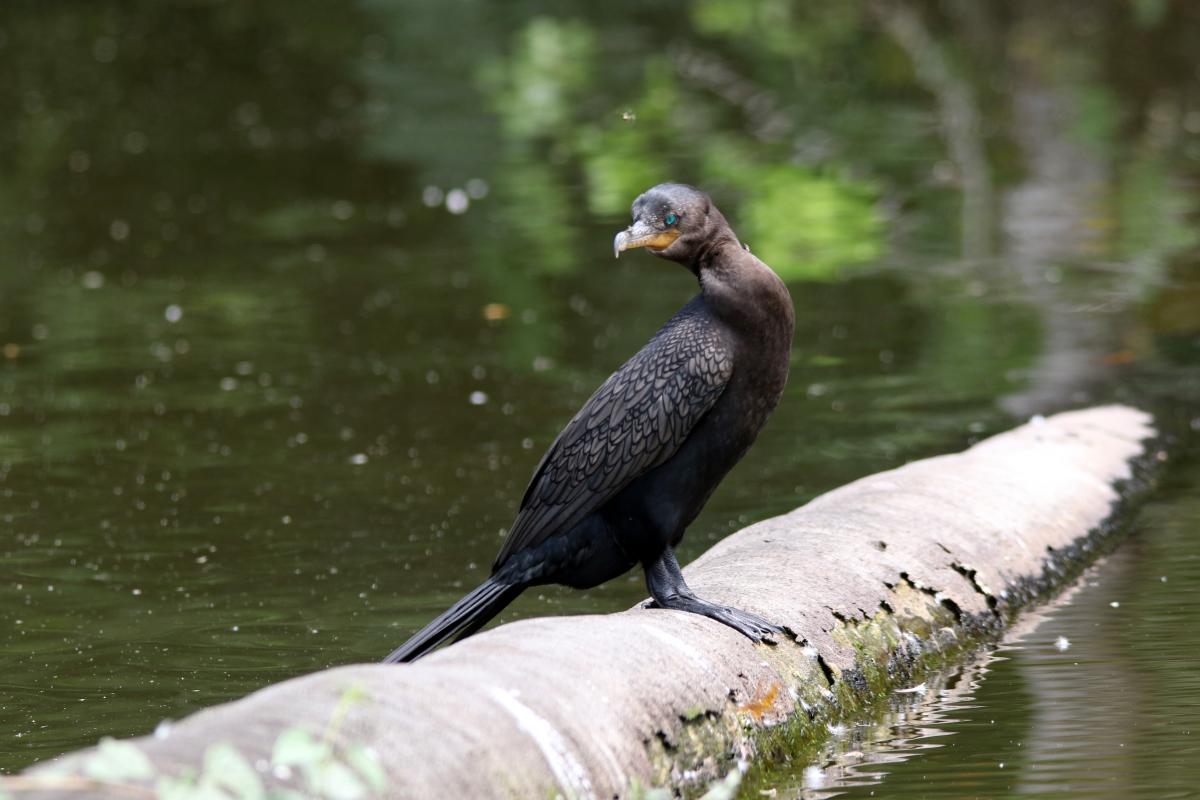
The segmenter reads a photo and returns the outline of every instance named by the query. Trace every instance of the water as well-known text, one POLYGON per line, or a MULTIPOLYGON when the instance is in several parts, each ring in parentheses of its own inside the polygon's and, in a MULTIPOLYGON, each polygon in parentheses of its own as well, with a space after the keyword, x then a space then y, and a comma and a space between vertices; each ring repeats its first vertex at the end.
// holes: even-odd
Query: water
MULTIPOLYGON (((1200 426, 1200 274, 1195 231, 1200 115, 1191 56, 1198 23, 1181 9, 1115 2, 1052 10, 1036 4, 971 5, 949 14, 899 4, 884 18, 857 2, 835 12, 707 0, 597 14, 587 4, 550 8, 459 2, 447 28, 444 8, 414 4, 170 4, 145 2, 5 5, 0 25, 0 193, 0 769, 13 770, 109 734, 130 735, 289 676, 332 665, 376 660, 485 576, 536 460, 577 406, 695 290, 683 271, 641 253, 613 262, 610 243, 637 192, 668 177, 709 187, 745 240, 788 280, 798 311, 790 388, 763 438, 716 494, 683 543, 684 562, 730 531, 870 472, 964 446, 1035 414, 1112 398, 1152 406, 1174 431, 1200 426)), ((1181 467, 1112 564, 1130 563, 1163 605, 1141 646, 1097 649, 1112 672, 1141 676, 1138 725, 1121 716, 1127 746, 1154 753, 1193 695, 1188 664, 1148 654, 1190 643, 1186 612, 1200 580, 1185 569, 1195 528, 1196 471, 1181 467)), ((959 682, 990 721, 1022 732, 1042 695, 1010 704, 999 678, 1034 686, 1037 664, 1009 650, 959 682)), ((543 589, 521 598, 503 617, 623 609, 645 596, 640 575, 585 592, 543 589)), ((886 773, 888 795, 949 792, 983 770, 927 750, 886 773)), ((1080 631, 1147 610, 1126 596, 1063 629, 1073 658, 1092 645, 1080 631)), ((1173 782, 1200 777, 1189 738, 1175 738, 1173 782)), ((1073 686, 1095 699, 1113 684, 1090 672, 1073 686)), ((1075 745, 1056 762, 1082 773, 1095 765, 1075 745)), ((949 737, 955 754, 984 743, 973 732, 949 737)), ((1080 737, 1045 723, 1048 746, 1080 737)), ((981 794, 1016 794, 1026 783, 992 784, 981 794)), ((1125 782, 1144 775, 1108 759, 1125 782)), ((997 761, 1021 758, 995 743, 997 761)))

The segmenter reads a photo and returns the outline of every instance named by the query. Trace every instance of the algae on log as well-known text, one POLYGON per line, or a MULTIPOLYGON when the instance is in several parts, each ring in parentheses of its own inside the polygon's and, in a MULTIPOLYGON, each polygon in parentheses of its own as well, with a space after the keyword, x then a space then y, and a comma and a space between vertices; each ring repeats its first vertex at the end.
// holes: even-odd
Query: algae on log
MULTIPOLYGON (((983 441, 962 453, 923 460, 854 482, 787 514, 755 524, 723 540, 685 570, 690 585, 707 599, 750 610, 787 627, 789 638, 775 646, 756 646, 727 627, 692 614, 637 608, 619 614, 530 619, 500 626, 409 665, 357 665, 327 670, 263 689, 245 699, 205 710, 173 726, 168 736, 132 739, 160 778, 190 772, 193 781, 215 780, 203 767, 206 752, 226 742, 258 769, 258 780, 269 789, 293 788, 311 797, 319 771, 271 768, 281 732, 304 728, 330 753, 361 761, 362 745, 377 755, 383 797, 628 797, 633 787, 670 784, 683 791, 720 775, 734 759, 748 759, 781 734, 790 742, 820 739, 828 722, 841 718, 1000 631, 1018 610, 1067 580, 1093 557, 1137 485, 1136 466, 1147 461, 1153 421, 1139 410, 1113 406, 1059 414, 983 441), (348 690, 365 700, 346 704, 348 690)), ((40 796, 112 796, 124 794, 87 777, 98 753, 88 749, 35 768, 15 780, 49 789, 40 796)), ((134 775, 126 783, 153 782, 154 776, 134 775)), ((381 654, 395 643, 380 640, 381 654)))

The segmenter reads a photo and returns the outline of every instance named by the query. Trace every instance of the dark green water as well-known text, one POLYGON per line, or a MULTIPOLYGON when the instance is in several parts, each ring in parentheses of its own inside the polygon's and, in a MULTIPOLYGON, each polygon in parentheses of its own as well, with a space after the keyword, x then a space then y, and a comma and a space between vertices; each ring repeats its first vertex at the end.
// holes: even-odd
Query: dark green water
MULTIPOLYGON (((683 542, 685 562, 725 534, 864 474, 961 447, 1037 413, 1113 399, 1153 406, 1174 432, 1200 428, 1200 261, 1196 223, 1200 169, 1200 17, 1184 3, 838 4, 837 9, 719 0, 594 8, 589 4, 126 2, 8 4, 0 11, 0 382, 0 769, 12 770, 108 735, 131 735, 294 674, 382 656, 485 575, 540 452, 593 389, 695 291, 686 272, 641 254, 613 262, 610 243, 637 192, 668 177, 709 188, 745 240, 789 281, 799 326, 788 393, 759 444, 724 484, 683 542)), ((1194 615, 1200 585, 1196 469, 1183 466, 1095 580, 1037 631, 959 681, 974 708, 941 751, 908 752, 874 789, 890 796, 1160 796, 1200 780, 1200 750, 1186 731, 1198 726, 1194 615), (1097 669, 1069 675, 1080 718, 1063 705, 1060 659, 1082 655, 1097 669), (1035 740, 1055 751, 1058 773, 1010 748, 1035 740), (1096 721, 1096 710, 1123 699, 1137 711, 1096 721), (1042 653, 1060 624, 1073 647, 1042 653), (1138 688, 1114 690, 1117 674, 1138 688)), ((645 594, 638 575, 587 593, 549 590, 522 598, 504 617, 626 608, 645 594)), ((814 763, 832 792, 847 761, 833 749, 777 782, 795 795, 814 763)), ((862 736, 862 752, 892 752, 886 719, 862 736)))

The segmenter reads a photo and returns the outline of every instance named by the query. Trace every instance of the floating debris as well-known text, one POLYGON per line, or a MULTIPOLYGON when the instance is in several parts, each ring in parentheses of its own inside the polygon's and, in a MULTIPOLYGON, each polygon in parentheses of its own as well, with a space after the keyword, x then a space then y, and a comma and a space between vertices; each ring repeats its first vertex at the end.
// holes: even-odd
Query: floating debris
POLYGON ((468 180, 465 187, 467 193, 471 199, 481 199, 487 196, 489 190, 489 186, 487 182, 480 178, 473 178, 468 180))
POLYGON ((434 185, 427 185, 422 192, 422 201, 425 206, 433 208, 441 205, 445 197, 445 193, 441 188, 434 185))
POLYGON ((1059 635, 1055 640, 1054 645, 1057 650, 1061 652, 1068 650, 1071 644, 1067 637, 1059 635))
POLYGON ((926 693, 927 689, 927 684, 923 681, 921 684, 907 689, 896 690, 896 694, 917 694, 922 695, 926 693))
POLYGON ((511 311, 510 307, 502 303, 489 303, 483 306, 482 311, 483 318, 488 321, 501 321, 507 319, 511 315, 511 311))
POLYGON ((467 192, 459 188, 453 188, 446 194, 445 203, 446 208, 451 214, 458 215, 464 214, 469 209, 470 201, 467 192))

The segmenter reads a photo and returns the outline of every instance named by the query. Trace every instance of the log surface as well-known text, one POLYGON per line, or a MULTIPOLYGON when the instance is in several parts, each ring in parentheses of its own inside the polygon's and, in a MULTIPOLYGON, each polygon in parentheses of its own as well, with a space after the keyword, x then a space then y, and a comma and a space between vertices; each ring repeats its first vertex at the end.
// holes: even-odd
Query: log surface
MULTIPOLYGON (((133 739, 162 775, 200 769, 207 748, 227 741, 259 767, 264 785, 296 788, 298 778, 267 766, 279 732, 298 725, 342 743, 362 743, 373 749, 386 773, 385 797, 628 797, 632 786, 695 782, 719 775, 732 759, 752 757, 761 731, 784 722, 807 724, 853 713, 853 702, 900 688, 924 655, 957 653, 961 644, 997 633, 1041 589, 1052 588, 1094 557, 1098 535, 1109 525, 1154 431, 1146 413, 1111 405, 1036 420, 956 454, 927 459, 856 481, 787 514, 755 524, 721 541, 684 571, 699 596, 752 611, 786 627, 792 637, 775 646, 756 646, 723 625, 686 613, 638 608, 615 614, 530 619, 499 626, 409 665, 356 665, 332 669, 273 685, 238 701, 204 710, 176 724, 168 736, 133 739), (366 698, 346 707, 348 689, 366 698)), ((27 772, 26 777, 79 770, 91 751, 81 751, 27 772)), ((61 796, 116 796, 72 788, 61 796)))

